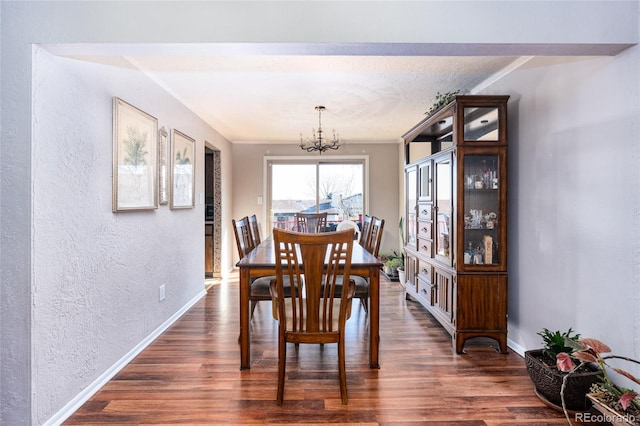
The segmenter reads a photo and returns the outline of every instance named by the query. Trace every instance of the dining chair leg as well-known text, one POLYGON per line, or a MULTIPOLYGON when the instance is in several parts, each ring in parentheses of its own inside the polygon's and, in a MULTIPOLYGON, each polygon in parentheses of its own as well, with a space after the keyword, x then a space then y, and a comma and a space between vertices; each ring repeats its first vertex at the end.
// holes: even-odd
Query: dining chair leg
POLYGON ((256 301, 251 301, 251 305, 250 318, 251 319, 253 318, 254 312, 258 302, 256 301))
POLYGON ((341 398, 342 404, 347 404, 348 402, 347 388, 346 373, 345 350, 345 344, 343 335, 341 335, 338 342, 338 351, 339 373, 340 388, 341 398))
POLYGON ((286 344, 283 338, 279 338, 278 355, 278 373, 277 396, 277 405, 283 405, 284 387, 285 376, 286 358, 286 344))

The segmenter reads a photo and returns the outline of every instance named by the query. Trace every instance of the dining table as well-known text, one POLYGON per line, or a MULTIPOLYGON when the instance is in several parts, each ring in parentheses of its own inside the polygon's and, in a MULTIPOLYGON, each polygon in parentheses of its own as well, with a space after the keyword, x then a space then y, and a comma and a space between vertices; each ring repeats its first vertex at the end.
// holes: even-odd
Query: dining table
MULTIPOLYGON (((240 290, 239 294, 240 304, 240 370, 250 369, 250 302, 249 298, 250 292, 250 284, 253 278, 268 276, 274 276, 276 273, 274 244, 272 236, 269 236, 239 261, 236 265, 239 269, 240 290)), ((369 280, 369 368, 380 368, 379 359, 379 305, 380 269, 383 265, 377 258, 358 243, 354 242, 352 251, 351 264, 351 275, 363 276, 369 280)))

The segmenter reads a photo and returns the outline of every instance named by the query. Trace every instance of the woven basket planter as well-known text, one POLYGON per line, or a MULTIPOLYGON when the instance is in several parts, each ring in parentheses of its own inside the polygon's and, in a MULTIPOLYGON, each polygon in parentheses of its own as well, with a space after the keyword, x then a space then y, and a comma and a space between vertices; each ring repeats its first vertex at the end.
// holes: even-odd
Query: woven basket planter
MULTIPOLYGON (((563 378, 566 374, 561 372, 554 367, 549 366, 541 360, 543 351, 539 349, 525 352, 525 361, 528 374, 536 390, 536 394, 544 401, 549 403, 557 407, 562 410, 561 390, 563 378)), ((594 366, 586 366, 590 371, 572 373, 568 379, 564 397, 567 410, 575 411, 587 411, 591 406, 591 402, 586 397, 592 384, 601 381, 602 377, 600 370, 594 366)))

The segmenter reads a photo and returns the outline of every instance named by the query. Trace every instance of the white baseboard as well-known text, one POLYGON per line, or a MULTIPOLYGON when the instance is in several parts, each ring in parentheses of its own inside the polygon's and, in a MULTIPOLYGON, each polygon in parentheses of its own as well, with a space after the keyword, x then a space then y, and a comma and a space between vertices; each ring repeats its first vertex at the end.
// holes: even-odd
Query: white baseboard
POLYGON ((517 344, 513 341, 511 339, 507 339, 507 346, 517 353, 521 356, 524 357, 524 352, 527 350, 521 346, 517 344))
POLYGON ((131 350, 82 391, 61 409, 46 421, 42 426, 57 426, 61 424, 75 412, 134 358, 176 321, 203 297, 207 294, 203 288, 202 292, 197 295, 131 350))

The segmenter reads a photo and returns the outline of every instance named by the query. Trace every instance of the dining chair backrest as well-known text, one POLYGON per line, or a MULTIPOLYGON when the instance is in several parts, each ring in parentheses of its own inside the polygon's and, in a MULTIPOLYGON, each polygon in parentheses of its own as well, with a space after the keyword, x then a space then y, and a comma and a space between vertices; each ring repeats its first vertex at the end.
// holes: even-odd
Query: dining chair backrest
POLYGON ((249 220, 246 216, 244 218, 237 220, 232 220, 239 256, 241 260, 244 257, 255 247, 253 241, 250 229, 249 220))
POLYGON ((259 226, 256 215, 254 213, 252 216, 248 217, 253 244, 254 247, 258 246, 261 242, 260 231, 259 226))
POLYGON ((373 216, 371 223, 370 235, 365 246, 365 249, 375 256, 377 257, 379 253, 380 246, 384 225, 385 220, 373 216))
POLYGON ((305 213, 297 212, 296 214, 297 228, 299 232, 308 233, 317 233, 324 232, 326 228, 327 222, 327 212, 319 213, 305 213))
POLYGON ((368 215, 364 215, 363 217, 362 224, 362 229, 359 242, 361 246, 366 247, 366 245, 370 236, 371 226, 372 217, 368 215))
POLYGON ((315 344, 338 343, 339 374, 342 403, 347 403, 347 397, 344 340, 345 336, 345 324, 351 313, 351 303, 356 285, 350 280, 351 258, 354 240, 354 229, 321 233, 304 233, 279 229, 273 229, 273 237, 275 253, 276 280, 271 283, 273 316, 278 322, 278 351, 279 363, 277 400, 280 405, 283 400, 286 353, 286 343, 304 344, 311 343, 315 344), (286 297, 283 282, 290 282, 290 297, 286 297), (342 282, 350 283, 343 287, 342 282))

